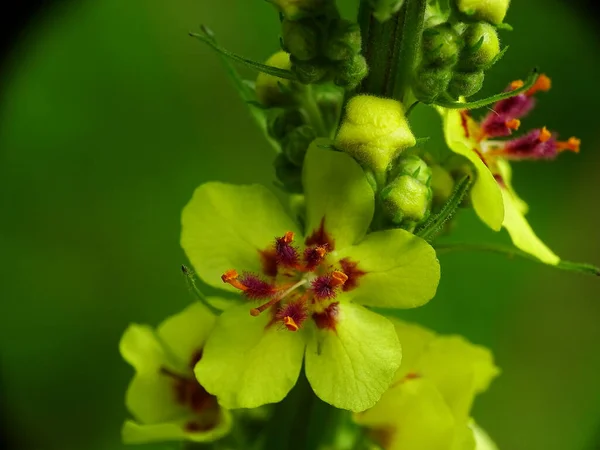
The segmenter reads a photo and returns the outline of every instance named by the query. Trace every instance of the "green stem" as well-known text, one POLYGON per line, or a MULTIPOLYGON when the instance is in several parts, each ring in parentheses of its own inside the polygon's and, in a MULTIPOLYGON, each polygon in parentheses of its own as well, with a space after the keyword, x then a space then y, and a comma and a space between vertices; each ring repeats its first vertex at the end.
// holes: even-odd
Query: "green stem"
MULTIPOLYGON (((449 244, 437 244, 434 247, 439 254, 454 252, 488 252, 500 254, 510 257, 517 257, 537 262, 542 263, 539 259, 521 250, 515 248, 494 244, 482 244, 460 243, 451 243, 449 244)), ((600 268, 589 264, 576 263, 567 261, 561 261, 553 267, 563 270, 600 276, 600 268)))
POLYGON ((362 1, 360 7, 358 20, 361 27, 361 32, 364 44, 363 52, 369 67, 369 73, 359 88, 359 92, 386 97, 391 97, 394 89, 394 74, 397 62, 404 19, 404 7, 390 19, 382 23, 377 20, 372 14, 372 9, 367 1, 362 1))
POLYGON ((398 56, 397 66, 393 94, 394 98, 404 103, 406 102, 412 81, 413 74, 418 60, 423 31, 425 12, 427 0, 406 0, 406 15, 402 29, 402 34, 398 56))
POLYGON ((305 90, 300 94, 300 105, 304 110, 311 125, 319 137, 331 137, 323 118, 321 111, 314 95, 312 85, 307 85, 305 90))
POLYGON ((195 275, 187 266, 183 265, 181 267, 183 273, 186 278, 189 287, 201 303, 208 308, 211 312, 217 316, 221 314, 221 311, 210 304, 202 291, 197 287, 196 282, 194 277, 195 275))

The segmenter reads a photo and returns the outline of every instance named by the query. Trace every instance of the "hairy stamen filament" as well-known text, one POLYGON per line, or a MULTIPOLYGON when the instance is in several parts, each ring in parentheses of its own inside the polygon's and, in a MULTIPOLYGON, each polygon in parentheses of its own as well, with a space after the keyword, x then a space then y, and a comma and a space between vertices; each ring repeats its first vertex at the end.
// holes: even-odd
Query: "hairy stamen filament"
POLYGON ((279 295, 277 295, 272 299, 268 302, 256 308, 250 309, 250 314, 253 316, 257 316, 265 310, 276 304, 282 300, 291 293, 299 287, 309 282, 305 279, 302 279, 279 295))

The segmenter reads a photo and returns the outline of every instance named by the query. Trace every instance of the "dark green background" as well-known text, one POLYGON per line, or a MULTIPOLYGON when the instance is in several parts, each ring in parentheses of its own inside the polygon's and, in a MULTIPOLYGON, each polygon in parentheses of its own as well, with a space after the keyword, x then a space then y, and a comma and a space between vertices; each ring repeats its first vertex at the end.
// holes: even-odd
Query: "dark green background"
MULTIPOLYGON (((225 46, 256 59, 265 59, 278 45, 278 19, 271 7, 261 0, 192 1, 90 0, 63 4, 34 22, 13 50, 12 60, 3 76, 5 82, 0 115, 0 252, 0 361, 3 410, 9 435, 19 447, 34 449, 119 449, 119 429, 126 414, 122 398, 132 371, 120 359, 116 345, 129 321, 156 323, 191 301, 178 267, 185 259, 179 247, 179 213, 196 186, 210 178, 239 183, 272 181, 271 151, 230 86, 215 54, 185 34, 202 22, 211 25, 225 46)), ((600 280, 494 255, 471 254, 442 256, 443 276, 438 296, 426 307, 403 314, 443 332, 457 332, 493 348, 503 374, 476 404, 475 417, 493 435, 503 450, 578 450, 598 448, 600 415, 600 280)), ((501 90, 511 79, 524 77, 535 64, 552 76, 555 89, 540 96, 540 107, 524 124, 525 128, 544 125, 584 140, 581 155, 566 154, 554 163, 522 163, 515 167, 517 189, 531 205, 530 220, 541 237, 563 258, 600 264, 598 193, 600 185, 600 140, 597 107, 600 101, 598 37, 584 13, 555 0, 515 1, 508 18, 516 31, 502 34, 511 51, 488 77, 487 92, 501 90)), ((508 242, 507 234, 488 231, 470 212, 460 215, 456 235, 463 239, 508 242)), ((420 137, 432 135, 429 147, 440 145, 438 117, 424 109, 414 114, 414 127, 420 137)), ((348 1, 343 7, 348 16, 356 6, 348 1)))

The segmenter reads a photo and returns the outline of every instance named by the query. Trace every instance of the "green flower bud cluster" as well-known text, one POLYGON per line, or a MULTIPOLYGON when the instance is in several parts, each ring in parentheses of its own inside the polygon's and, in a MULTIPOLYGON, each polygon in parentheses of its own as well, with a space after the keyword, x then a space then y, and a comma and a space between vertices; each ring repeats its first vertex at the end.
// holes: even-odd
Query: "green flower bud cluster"
POLYGON ((480 90, 483 85, 485 73, 497 60, 501 53, 500 44, 496 27, 484 21, 468 23, 441 23, 425 29, 422 41, 422 51, 420 63, 414 74, 413 91, 416 97, 424 103, 433 103, 441 94, 446 94, 455 99, 472 96, 480 90))
POLYGON ((417 225, 427 219, 430 213, 433 195, 432 186, 432 171, 422 159, 414 155, 400 158, 397 163, 394 171, 396 175, 392 177, 392 181, 381 190, 380 197, 386 216, 396 225, 413 232, 417 225))
POLYGON ((293 193, 302 193, 301 177, 302 167, 305 155, 310 144, 316 137, 316 133, 312 127, 308 125, 306 119, 300 110, 291 108, 275 111, 268 123, 268 132, 271 137, 279 143, 282 151, 275 159, 274 164, 277 179, 280 181, 286 191, 293 193))
POLYGON ((337 11, 314 16, 297 19, 292 19, 286 16, 282 22, 282 48, 291 55, 291 69, 302 84, 314 84, 332 80, 339 86, 350 89, 355 88, 367 74, 368 70, 366 61, 360 53, 361 47, 361 34, 358 24, 339 18, 337 11))

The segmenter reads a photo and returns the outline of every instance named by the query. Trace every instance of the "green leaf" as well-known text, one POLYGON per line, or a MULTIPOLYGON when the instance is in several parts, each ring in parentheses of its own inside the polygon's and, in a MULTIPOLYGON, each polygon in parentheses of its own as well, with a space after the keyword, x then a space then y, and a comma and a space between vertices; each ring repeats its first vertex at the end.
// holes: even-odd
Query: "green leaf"
MULTIPOLYGON (((490 252, 504 255, 510 258, 517 257, 526 259, 537 262, 543 262, 534 256, 517 248, 494 244, 451 243, 447 244, 438 244, 434 246, 439 255, 440 254, 455 252, 490 252)), ((563 270, 598 276, 600 276, 600 268, 590 264, 573 262, 561 260, 558 264, 550 266, 563 270)))
POLYGON ((257 71, 280 78, 287 79, 295 81, 297 79, 294 73, 289 70, 281 69, 263 64, 241 56, 229 51, 217 44, 213 37, 205 28, 203 33, 201 34, 190 32, 189 35, 196 38, 205 43, 218 52, 218 53, 227 58, 245 65, 257 71))
POLYGON ((470 177, 466 176, 457 182, 457 183, 452 195, 444 205, 440 211, 440 212, 434 215, 417 230, 416 235, 427 241, 432 241, 437 234, 442 230, 444 225, 455 213, 469 189, 471 185, 471 181, 470 177))
POLYGON ((358 263, 358 268, 367 274, 358 279, 358 287, 344 294, 357 303, 369 306, 389 308, 411 308, 420 306, 428 302, 435 294, 440 276, 440 269, 434 249, 425 241, 409 232, 401 229, 395 229, 371 233, 359 244, 339 253, 339 258, 347 258, 358 263))
POLYGON ((493 175, 478 153, 481 145, 473 138, 478 131, 478 127, 471 117, 461 115, 458 110, 442 110, 445 141, 449 148, 454 152, 467 158, 474 166, 477 176, 473 184, 470 194, 473 206, 479 218, 491 228, 497 232, 501 229, 504 216, 504 205, 500 187, 493 175))
POLYGON ((401 348, 393 325, 384 317, 361 306, 343 301, 339 306, 338 322, 335 330, 327 329, 317 329, 311 337, 306 350, 306 375, 316 395, 324 401, 338 408, 359 412, 372 407, 388 388, 401 362, 401 348))
POLYGON ((303 174, 303 185, 305 190, 307 211, 306 235, 310 235, 315 230, 319 229, 323 218, 326 231, 332 235, 335 240, 335 249, 339 250, 347 247, 362 239, 366 233, 374 213, 374 193, 367 180, 362 168, 355 160, 346 154, 340 152, 324 149, 323 146, 332 143, 326 139, 316 139, 310 146, 305 158, 303 174))
POLYGON ((227 408, 254 408, 262 405, 281 401, 295 384, 301 369, 304 347, 302 332, 291 332, 269 324, 272 318, 268 312, 256 317, 250 315, 250 305, 241 305, 227 310, 219 318, 205 346, 202 358, 195 368, 196 375, 200 383, 210 393, 217 396, 220 404, 227 408))
POLYGON ((260 252, 273 244, 274 238, 283 236, 287 231, 298 233, 297 225, 286 213, 276 197, 268 189, 259 185, 237 186, 216 182, 208 182, 197 188, 192 198, 182 211, 182 227, 181 244, 199 277, 210 286, 232 290, 236 290, 221 281, 221 276, 226 270, 235 269, 240 273, 247 271, 259 273, 262 271, 260 252))
MULTIPOLYGON (((534 69, 529 77, 528 77, 523 86, 517 89, 497 94, 480 100, 469 102, 459 102, 455 101, 447 95, 445 100, 440 97, 436 98, 435 104, 444 108, 451 109, 474 109, 484 107, 502 100, 513 97, 530 89, 535 83, 539 75, 538 69, 534 69)), ((505 52, 506 48, 502 51, 505 52)))

